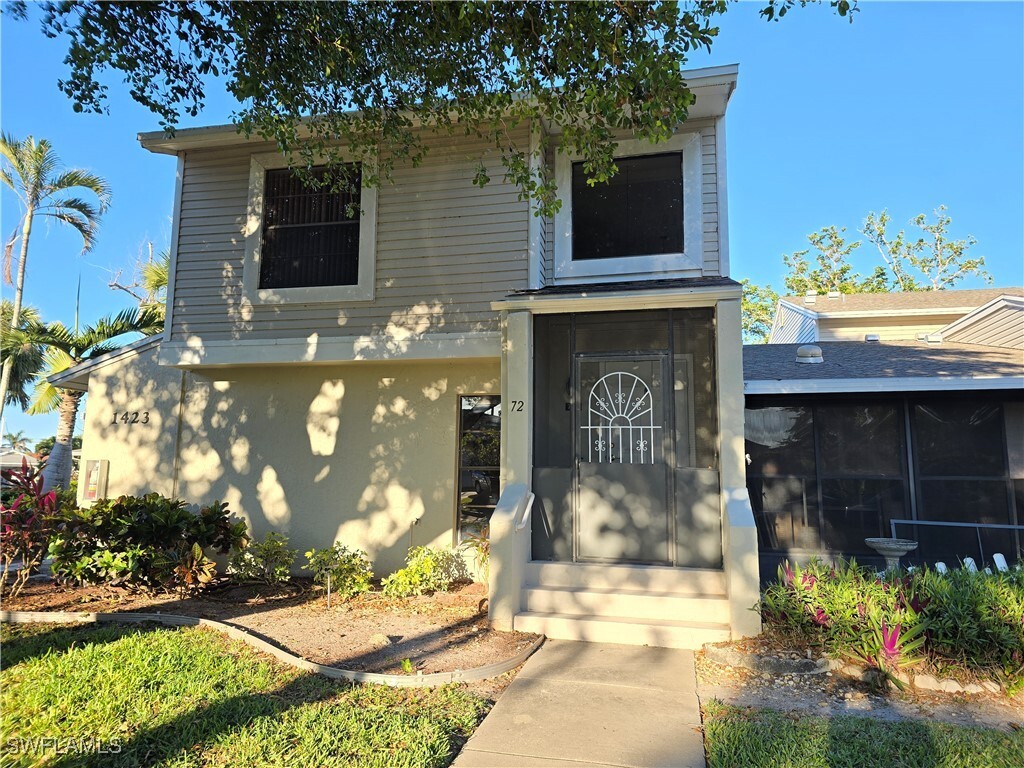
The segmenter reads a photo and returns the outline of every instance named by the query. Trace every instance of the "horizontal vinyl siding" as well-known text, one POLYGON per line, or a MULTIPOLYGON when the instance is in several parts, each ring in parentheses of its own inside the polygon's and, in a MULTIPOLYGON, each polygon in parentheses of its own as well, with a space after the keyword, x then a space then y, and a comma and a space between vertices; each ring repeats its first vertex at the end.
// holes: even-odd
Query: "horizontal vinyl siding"
POLYGON ((944 341, 1024 349, 1024 311, 1020 307, 1004 306, 965 326, 959 331, 944 337, 944 341))
POLYGON ((863 341, 866 334, 877 334, 881 340, 914 340, 921 334, 935 333, 954 319, 948 315, 930 316, 858 318, 843 319, 839 318, 822 318, 818 319, 819 341, 843 341, 856 340, 863 341))
POLYGON ((396 330, 415 333, 460 333, 498 330, 497 317, 489 302, 527 284, 528 208, 514 186, 503 183, 499 160, 487 161, 493 181, 482 189, 471 184, 478 160, 488 147, 476 140, 431 139, 431 150, 421 166, 401 165, 395 169, 392 183, 383 182, 378 194, 375 293, 373 302, 252 305, 243 300, 244 239, 251 154, 273 151, 269 144, 189 152, 184 163, 171 340, 306 337, 315 332, 326 337, 375 335, 396 330))
POLYGON ((716 135, 716 129, 714 124, 701 125, 702 199, 702 271, 704 276, 721 276, 719 237, 718 165, 716 135))

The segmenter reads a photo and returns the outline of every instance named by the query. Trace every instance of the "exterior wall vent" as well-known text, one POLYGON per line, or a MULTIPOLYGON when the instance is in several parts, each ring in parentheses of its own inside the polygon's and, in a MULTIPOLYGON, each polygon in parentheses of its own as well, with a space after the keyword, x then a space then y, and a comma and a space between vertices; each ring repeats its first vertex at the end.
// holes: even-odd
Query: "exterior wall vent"
POLYGON ((865 342, 876 343, 880 342, 880 338, 879 334, 865 334, 864 339, 865 342))
POLYGON ((836 299, 840 298, 841 294, 839 291, 829 291, 826 296, 830 299, 836 299))
POLYGON ((796 362, 800 364, 812 364, 824 362, 821 348, 816 345, 801 345, 796 352, 796 362))
POLYGON ((805 304, 816 304, 817 291, 812 290, 807 292, 805 298, 805 304))

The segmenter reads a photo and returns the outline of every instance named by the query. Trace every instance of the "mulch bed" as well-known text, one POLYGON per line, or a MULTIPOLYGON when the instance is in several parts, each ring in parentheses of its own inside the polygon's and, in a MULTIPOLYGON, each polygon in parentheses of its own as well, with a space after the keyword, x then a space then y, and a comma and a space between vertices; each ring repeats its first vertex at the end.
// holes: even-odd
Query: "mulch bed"
POLYGON ((62 587, 50 581, 31 581, 16 600, 4 600, 4 610, 115 612, 157 612, 213 619, 239 626, 297 655, 314 662, 353 670, 402 674, 402 661, 408 659, 423 674, 467 669, 511 658, 536 640, 536 635, 519 632, 499 632, 488 628, 484 584, 465 584, 451 592, 403 599, 390 598, 374 591, 343 602, 334 597, 329 610, 324 592, 306 580, 298 579, 282 587, 222 583, 197 595, 155 594, 108 587, 62 587))

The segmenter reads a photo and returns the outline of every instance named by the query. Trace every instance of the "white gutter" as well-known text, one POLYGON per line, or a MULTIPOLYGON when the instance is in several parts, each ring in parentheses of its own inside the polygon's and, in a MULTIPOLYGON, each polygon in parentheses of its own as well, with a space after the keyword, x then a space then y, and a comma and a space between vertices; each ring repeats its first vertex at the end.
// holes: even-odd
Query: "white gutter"
POLYGON ((836 393, 861 393, 915 391, 943 391, 1024 389, 1024 376, 939 376, 935 377, 887 377, 808 380, 763 380, 745 381, 744 393, 748 395, 836 393))

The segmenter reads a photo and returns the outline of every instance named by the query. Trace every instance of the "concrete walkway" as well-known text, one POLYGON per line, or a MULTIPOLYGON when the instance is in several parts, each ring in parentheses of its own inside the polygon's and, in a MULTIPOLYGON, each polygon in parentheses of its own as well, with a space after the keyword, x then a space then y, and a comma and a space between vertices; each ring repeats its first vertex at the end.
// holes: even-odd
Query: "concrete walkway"
POLYGON ((705 768, 705 763, 693 655, 691 651, 550 640, 531 657, 455 760, 452 768, 609 768, 705 768))

